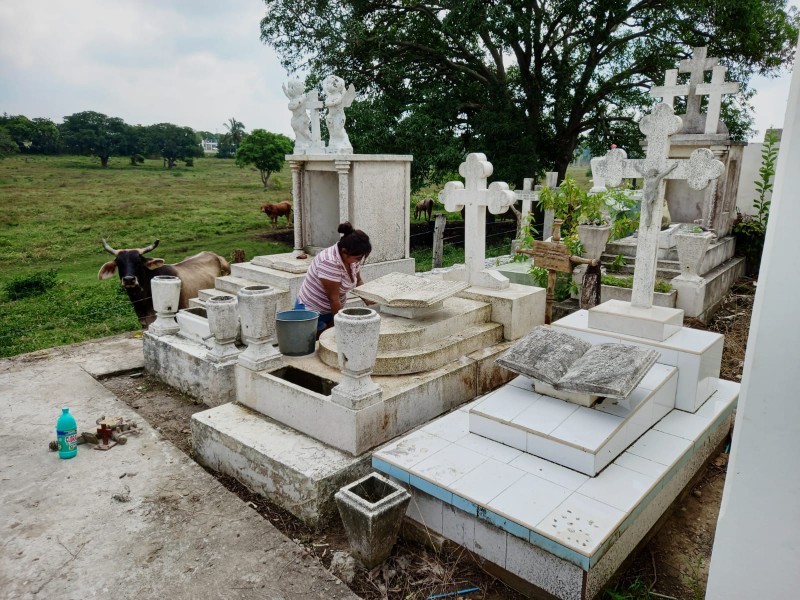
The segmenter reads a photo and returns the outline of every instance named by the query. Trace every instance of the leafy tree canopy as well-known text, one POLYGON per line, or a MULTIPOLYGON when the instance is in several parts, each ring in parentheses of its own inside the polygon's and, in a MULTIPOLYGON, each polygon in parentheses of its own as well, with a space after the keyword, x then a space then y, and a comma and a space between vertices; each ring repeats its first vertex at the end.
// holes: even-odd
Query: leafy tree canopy
POLYGON ((0 125, 0 159, 4 158, 10 155, 17 153, 19 150, 18 146, 4 125, 0 125))
POLYGON ((188 127, 182 127, 168 123, 161 123, 144 128, 144 145, 148 154, 156 154, 161 156, 169 169, 173 168, 178 160, 184 160, 204 155, 202 149, 196 141, 194 131, 188 127))
POLYGON ((36 124, 24 115, 9 115, 5 113, 0 118, 0 126, 4 127, 13 140, 17 145, 18 151, 25 152, 29 150, 32 144, 36 131, 36 124))
POLYGON ((108 116, 94 111, 86 111, 63 117, 64 121, 60 126, 63 143, 67 150, 73 153, 100 157, 102 167, 107 167, 109 157, 127 154, 125 147, 125 134, 128 127, 122 119, 108 116))
POLYGON ((589 0, 524 2, 520 0, 456 0, 408 2, 365 0, 318 2, 307 0, 265 0, 267 15, 261 22, 262 40, 276 49, 288 70, 307 69, 311 85, 333 71, 355 85, 361 96, 348 113, 348 132, 357 152, 413 152, 413 178, 416 185, 454 169, 465 152, 484 151, 495 166, 494 177, 518 184, 525 178, 554 168, 563 176, 577 146, 583 141, 603 150, 613 143, 630 150, 638 149, 637 119, 655 101, 647 93, 651 86, 663 84, 664 72, 690 56, 692 47, 709 46, 709 55, 720 57, 729 69, 729 78, 741 82, 745 92, 729 102, 725 115, 740 120, 727 126, 740 136, 748 130, 748 81, 753 74, 774 75, 792 62, 798 31, 797 9, 786 7, 786 0, 740 0, 736 2, 660 0, 589 0))
POLYGON ((272 173, 281 170, 286 154, 290 154, 293 150, 294 144, 286 135, 272 133, 262 129, 256 129, 243 139, 236 153, 236 164, 242 168, 249 165, 253 165, 259 170, 264 187, 267 187, 269 178, 272 173))

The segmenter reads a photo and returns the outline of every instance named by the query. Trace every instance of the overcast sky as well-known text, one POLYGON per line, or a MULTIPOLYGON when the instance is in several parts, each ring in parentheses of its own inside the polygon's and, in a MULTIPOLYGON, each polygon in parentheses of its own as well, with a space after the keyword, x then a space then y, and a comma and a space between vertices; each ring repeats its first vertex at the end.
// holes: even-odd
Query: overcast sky
MULTIPOLYGON (((243 123, 248 131, 259 128, 292 136, 289 110, 280 86, 288 77, 272 50, 259 41, 259 24, 266 11, 262 0, 0 0, 0 112, 48 118, 60 123, 64 116, 89 109, 123 119, 126 123, 148 125, 164 122, 214 132, 225 132, 224 123, 232 116, 243 123)), ((790 77, 787 73, 778 80, 754 79, 757 135, 753 139, 762 140, 765 127, 783 125, 790 77)))

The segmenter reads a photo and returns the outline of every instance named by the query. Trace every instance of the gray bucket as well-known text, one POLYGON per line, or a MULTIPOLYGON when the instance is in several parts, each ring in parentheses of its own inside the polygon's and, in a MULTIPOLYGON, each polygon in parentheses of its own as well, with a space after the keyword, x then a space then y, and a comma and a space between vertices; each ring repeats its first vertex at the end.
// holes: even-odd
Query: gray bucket
POLYGON ((293 309, 295 310, 279 311, 276 315, 276 331, 279 349, 281 353, 287 356, 301 356, 313 353, 315 349, 317 327, 319 312, 305 309, 293 309))

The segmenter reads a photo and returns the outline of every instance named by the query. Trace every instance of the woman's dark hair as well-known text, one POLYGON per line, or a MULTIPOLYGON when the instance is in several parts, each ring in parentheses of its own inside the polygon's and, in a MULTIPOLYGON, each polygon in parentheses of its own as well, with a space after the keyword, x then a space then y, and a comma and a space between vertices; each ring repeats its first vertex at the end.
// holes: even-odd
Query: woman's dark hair
POLYGON ((372 248, 368 235, 362 231, 354 228, 349 222, 344 222, 339 225, 337 231, 342 234, 342 238, 338 241, 337 245, 340 250, 344 250, 351 256, 362 256, 366 258, 370 253, 372 248))

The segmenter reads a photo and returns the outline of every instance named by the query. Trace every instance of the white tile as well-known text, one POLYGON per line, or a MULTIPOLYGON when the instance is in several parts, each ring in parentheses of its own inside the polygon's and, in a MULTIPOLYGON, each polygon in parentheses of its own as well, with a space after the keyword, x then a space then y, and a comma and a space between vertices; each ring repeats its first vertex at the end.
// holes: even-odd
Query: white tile
POLYGON ((578 405, 554 398, 546 397, 542 397, 529 408, 518 415, 512 422, 531 431, 548 434, 557 427, 568 417, 578 409, 578 405))
POLYGON ((581 494, 623 511, 629 514, 656 482, 655 476, 639 473, 615 464, 610 464, 599 474, 582 485, 577 491, 581 494))
POLYGON ((531 378, 521 375, 509 381, 508 385, 516 387, 525 390, 533 392, 533 388, 534 382, 531 378))
POLYGON ((482 396, 477 399, 467 403, 459 407, 459 411, 469 412, 470 409, 479 404, 486 398, 486 396, 482 396))
POLYGON ((655 425, 653 429, 669 434, 684 438, 691 441, 696 440, 711 425, 711 421, 695 414, 688 413, 678 410, 673 410, 655 425))
POLYGON ((543 519, 536 527, 537 532, 566 546, 574 549, 587 556, 591 556, 600 545, 618 526, 625 516, 625 512, 578 493, 573 493, 558 507, 543 519))
POLYGON ((443 517, 443 509, 444 503, 439 500, 418 492, 414 492, 407 509, 407 516, 413 520, 438 533, 442 533, 443 517))
POLYGON ((474 412, 469 413, 470 431, 472 433, 487 438, 491 440, 522 451, 526 450, 526 432, 519 428, 484 417, 474 412))
POLYGON ((478 555, 491 562, 501 567, 505 566, 506 553, 507 533, 503 530, 481 520, 476 520, 474 527, 474 550, 478 555))
POLYGON ((563 502, 573 491, 531 474, 526 474, 502 492, 489 503, 488 508, 493 511, 529 528, 533 528, 547 515, 563 502))
POLYGON ((471 411, 491 417, 497 420, 509 422, 513 420, 519 414, 542 397, 532 390, 525 390, 518 387, 506 385, 490 395, 482 402, 474 407, 471 411))
POLYGON ((629 396, 624 399, 605 398, 592 407, 595 410, 620 417, 625 419, 649 398, 653 395, 653 391, 642 387, 638 387, 633 390, 629 396))
POLYGON ((599 472, 603 469, 623 452, 632 442, 631 423, 626 423, 615 434, 610 437, 608 441, 599 448, 595 456, 595 472, 599 472))
POLYGON ((505 463, 490 459, 448 486, 453 492, 476 503, 485 505, 494 498, 523 476, 525 472, 520 469, 512 467, 505 463))
POLYGON ((503 444, 475 434, 470 433, 456 441, 456 444, 462 447, 470 449, 478 453, 501 462, 507 463, 521 454, 522 451, 503 444))
POLYGON ((642 474, 650 476, 657 479, 663 476, 666 472, 668 467, 659 463, 634 455, 628 452, 624 452, 615 459, 614 463, 620 466, 642 474))
POLYGON ((447 538, 462 546, 470 551, 474 551, 475 533, 475 518, 452 506, 448 505, 444 505, 443 510, 443 525, 442 534, 447 538))
POLYGON ((418 430, 386 446, 375 452, 375 456, 390 463, 407 469, 420 462, 429 456, 451 444, 447 440, 420 430, 418 430))
POLYGON ((626 425, 627 429, 626 435, 627 439, 626 447, 632 444, 648 430, 653 426, 656 421, 654 408, 655 400, 651 397, 649 401, 640 406, 636 412, 632 414, 626 425))
POLYGON ((591 476, 595 475, 595 455, 584 450, 558 443, 557 441, 534 434, 529 433, 527 437, 527 453, 555 463, 559 465, 591 476))
POLYGON ((628 449, 630 453, 659 463, 668 466, 674 464, 685 452, 692 445, 691 441, 661 432, 662 431, 651 430, 646 433, 628 449))
POLYGON ((422 431, 438 436, 451 442, 455 441, 469 432, 469 425, 468 414, 464 411, 456 410, 448 414, 429 423, 422 428, 422 431))
POLYGON ((690 352, 701 354, 714 344, 722 340, 722 335, 712 332, 699 330, 687 327, 683 327, 681 330, 669 338, 669 343, 677 348, 690 352))
POLYGON ((525 453, 510 463, 510 465, 524 470, 527 472, 566 488, 573 491, 588 480, 588 476, 571 469, 531 454, 525 453))
POLYGON ((667 380, 672 374, 676 372, 676 367, 657 363, 651 368, 639 384, 640 387, 650 390, 655 390, 667 380))
POLYGON ((740 384, 723 380, 719 380, 719 389, 694 413, 713 422, 718 417, 723 413, 738 396, 740 384))
POLYGON ((604 442, 620 428, 623 422, 622 418, 583 407, 579 407, 560 425, 548 435, 552 438, 562 440, 595 453, 604 442))
POLYGON ((459 446, 452 444, 435 453, 413 466, 409 471, 425 479, 441 486, 447 486, 460 477, 471 471, 487 460, 485 456, 459 446))

